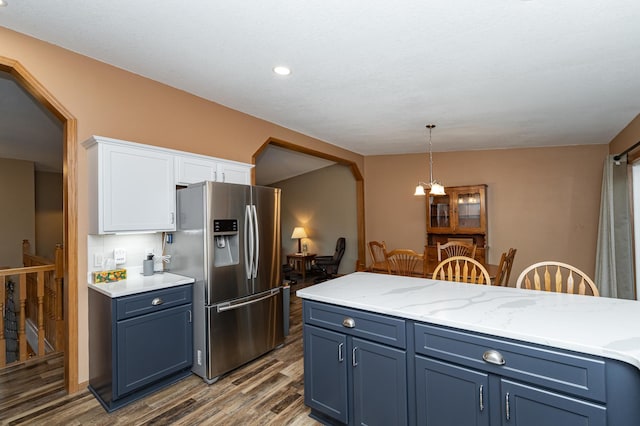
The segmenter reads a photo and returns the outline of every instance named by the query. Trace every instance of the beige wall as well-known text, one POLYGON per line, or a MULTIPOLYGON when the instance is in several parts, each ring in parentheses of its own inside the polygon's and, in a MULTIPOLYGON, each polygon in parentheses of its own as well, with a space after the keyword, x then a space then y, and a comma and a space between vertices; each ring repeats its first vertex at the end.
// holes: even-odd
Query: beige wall
POLYGON ((34 198, 34 163, 27 161, 8 159, 0 159, 0 197, 2 201, 0 209, 0 224, 2 239, 0 246, 0 266, 22 267, 22 239, 28 239, 32 244, 35 240, 34 198))
POLYGON ((38 255, 51 259, 55 259, 55 250, 56 244, 63 244, 63 182, 61 173, 41 172, 35 172, 35 226, 36 232, 35 251, 38 255))
MULTIPOLYGON (((603 161, 608 151, 608 145, 434 153, 434 177, 448 186, 488 184, 489 263, 498 263, 501 253, 511 247, 518 249, 511 276, 512 284, 524 267, 541 260, 558 260, 573 264, 593 277, 595 269, 595 255, 603 161)), ((373 156, 365 158, 365 203, 367 240, 385 240, 388 248, 409 248, 422 251, 426 236, 426 213, 425 198, 412 195, 418 180, 428 180, 428 159, 426 155, 373 156)))
POLYGON ((303 240, 302 243, 307 243, 309 252, 321 255, 332 255, 335 250, 336 240, 340 237, 346 237, 345 253, 340 264, 339 273, 354 272, 357 258, 357 221, 355 180, 349 168, 341 165, 335 165, 270 185, 282 189, 281 221, 282 227, 282 261, 286 263, 286 255, 297 251, 297 240, 292 240, 291 236, 294 226, 304 226, 309 238, 303 240))
MULTIPOLYGON (((321 141, 208 101, 131 73, 0 27, 0 55, 19 62, 77 119, 78 241, 78 277, 87 276, 87 225, 88 206, 86 153, 79 144, 93 134, 193 152, 250 163, 255 152, 271 137, 354 161, 362 170, 364 160, 361 156, 321 141)), ((88 339, 87 286, 81 281, 78 285, 78 295, 79 383, 88 381, 88 339)), ((183 67, 190 64, 176 64, 183 67)))

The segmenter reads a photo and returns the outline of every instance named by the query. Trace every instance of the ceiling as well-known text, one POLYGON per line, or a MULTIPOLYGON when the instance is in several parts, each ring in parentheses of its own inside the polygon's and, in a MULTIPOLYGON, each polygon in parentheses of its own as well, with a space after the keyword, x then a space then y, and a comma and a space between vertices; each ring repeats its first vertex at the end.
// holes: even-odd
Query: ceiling
MULTIPOLYGON (((607 143, 640 112, 640 3, 636 0, 565 0, 561 2, 512 0, 401 1, 361 0, 247 0, 235 2, 210 1, 120 0, 10 0, 8 6, 0 9, 0 25, 164 83, 221 104, 364 155, 427 152, 427 123, 434 123, 433 151, 445 151, 607 143), (290 66, 293 74, 282 78, 271 71, 277 64, 290 66)), ((7 105, 3 96, 0 112, 4 118, 7 105)))

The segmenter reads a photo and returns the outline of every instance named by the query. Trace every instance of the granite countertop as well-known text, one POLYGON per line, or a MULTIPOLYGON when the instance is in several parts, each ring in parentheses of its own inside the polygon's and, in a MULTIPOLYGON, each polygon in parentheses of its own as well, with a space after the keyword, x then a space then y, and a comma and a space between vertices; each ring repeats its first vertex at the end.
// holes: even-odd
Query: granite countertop
POLYGON ((512 288, 465 284, 428 279, 394 276, 383 274, 357 272, 296 291, 296 295, 301 298, 390 315, 398 317, 554 347, 623 361, 640 368, 640 302, 602 297, 582 296, 512 288))
POLYGON ((132 272, 127 271, 128 275, 126 280, 108 283, 98 283, 100 284, 88 283, 89 287, 112 298, 166 288, 192 283, 196 280, 192 278, 166 272, 157 272, 150 276, 144 276, 140 273, 132 272))

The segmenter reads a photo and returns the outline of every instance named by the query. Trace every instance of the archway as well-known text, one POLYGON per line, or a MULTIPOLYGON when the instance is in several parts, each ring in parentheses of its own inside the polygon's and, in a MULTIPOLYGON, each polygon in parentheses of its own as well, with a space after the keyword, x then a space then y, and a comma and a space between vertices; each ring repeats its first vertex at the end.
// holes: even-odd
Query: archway
POLYGON ((77 288, 78 280, 77 273, 78 269, 77 260, 78 255, 77 232, 77 202, 76 151, 77 123, 75 118, 17 61, 0 56, 0 70, 11 74, 22 87, 63 123, 63 214, 65 267, 64 278, 64 288, 65 348, 65 388, 68 394, 78 391, 78 304, 77 288))
MULTIPOLYGON (((252 155, 252 163, 256 165, 256 160, 265 149, 270 145, 279 147, 328 160, 347 167, 351 170, 356 184, 356 203, 357 225, 357 245, 358 265, 366 265, 365 236, 364 203, 364 184, 362 175, 356 163, 352 161, 291 143, 274 138, 270 138, 252 155)), ((252 172, 252 181, 255 185, 255 169, 252 172)))

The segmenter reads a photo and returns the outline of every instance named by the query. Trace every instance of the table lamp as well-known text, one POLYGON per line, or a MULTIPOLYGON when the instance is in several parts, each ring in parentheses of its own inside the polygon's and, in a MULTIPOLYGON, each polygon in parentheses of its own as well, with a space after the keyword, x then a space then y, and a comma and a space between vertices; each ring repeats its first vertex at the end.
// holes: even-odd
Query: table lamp
POLYGON ((301 239, 303 238, 307 238, 307 235, 305 231, 304 227, 295 227, 292 234, 291 238, 294 239, 298 239, 298 254, 302 253, 301 244, 301 239))

